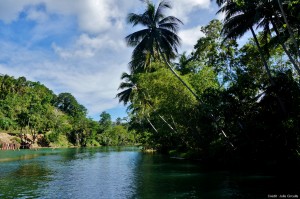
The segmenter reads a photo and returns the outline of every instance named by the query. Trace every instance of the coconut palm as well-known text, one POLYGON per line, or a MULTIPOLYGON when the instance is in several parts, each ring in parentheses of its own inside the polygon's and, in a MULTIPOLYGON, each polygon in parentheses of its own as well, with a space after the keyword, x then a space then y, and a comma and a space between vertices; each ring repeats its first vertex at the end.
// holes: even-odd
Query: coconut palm
POLYGON ((115 96, 119 98, 119 102, 123 102, 125 106, 126 105, 132 100, 132 93, 135 88, 136 90, 136 84, 134 76, 125 72, 123 74, 122 72, 121 79, 126 81, 120 83, 119 89, 120 89, 124 90, 122 91, 115 96))
MULTIPOLYGON (((217 3, 223 3, 218 13, 225 13, 224 25, 222 31, 225 36, 225 39, 233 39, 241 37, 249 30, 251 31, 254 41, 257 47, 262 61, 268 76, 270 82, 272 86, 275 86, 275 83, 272 77, 272 75, 265 56, 262 49, 253 27, 261 22, 261 16, 257 10, 259 1, 254 1, 256 0, 251 1, 249 0, 245 1, 223 0, 217 0, 217 3)), ((277 96, 278 101, 282 110, 285 115, 287 114, 285 106, 280 96, 277 96)))
MULTIPOLYGON (((271 32, 275 30, 276 36, 272 38, 273 42, 272 43, 276 45, 281 45, 281 46, 285 52, 291 62, 298 73, 300 76, 299 62, 293 58, 291 54, 288 50, 285 44, 285 40, 289 37, 293 40, 293 34, 292 36, 288 36, 288 34, 283 35, 281 32, 285 32, 279 29, 286 20, 287 22, 286 17, 281 4, 279 4, 279 1, 270 0, 266 0, 260 1, 262 0, 258 1, 257 0, 255 11, 256 9, 256 14, 259 19, 259 21, 257 25, 258 28, 263 28, 264 37, 266 38, 269 36, 271 36, 271 32), (278 5, 278 3, 280 8, 279 10, 278 5)), ((290 30, 289 27, 288 30, 290 30)))
POLYGON ((288 21, 287 16, 282 5, 282 4, 281 0, 277 0, 277 2, 279 6, 283 19, 288 30, 290 37, 295 48, 298 56, 300 57, 300 52, 299 47, 296 40, 292 29, 288 21))
POLYGON ((181 78, 174 70, 170 63, 170 59, 174 58, 177 53, 177 48, 180 44, 180 39, 177 33, 180 24, 183 24, 179 19, 173 16, 165 16, 164 12, 168 7, 170 10, 171 6, 170 3, 164 0, 159 3, 157 7, 152 3, 148 0, 143 0, 146 6, 146 10, 141 14, 130 13, 127 18, 128 22, 134 26, 139 25, 143 26, 144 28, 133 33, 129 35, 125 38, 128 45, 134 47, 132 55, 132 61, 130 65, 135 67, 135 70, 139 69, 142 67, 147 67, 146 63, 149 63, 151 59, 164 61, 165 63, 171 71, 182 83, 198 100, 199 98, 196 94, 181 78))
POLYGON ((261 47, 255 32, 253 26, 259 23, 260 18, 256 11, 257 3, 256 1, 243 1, 243 3, 239 3, 235 1, 227 0, 223 1, 219 0, 218 3, 224 3, 218 12, 219 13, 225 13, 224 26, 222 31, 225 36, 225 39, 234 39, 242 37, 246 32, 250 30, 256 44, 262 61, 270 81, 273 86, 274 82, 272 79, 272 75, 261 47))
POLYGON ((123 91, 122 91, 115 96, 119 98, 119 102, 123 102, 125 106, 126 105, 130 102, 136 102, 135 105, 131 104, 127 108, 133 111, 132 112, 138 113, 140 111, 143 117, 145 117, 147 121, 155 132, 158 133, 157 129, 151 121, 149 117, 149 114, 145 114, 147 108, 149 103, 144 97, 142 100, 140 95, 139 97, 139 93, 133 91, 137 91, 136 80, 136 79, 133 74, 129 74, 125 72, 121 74, 121 79, 126 81, 120 83, 119 89, 123 89, 123 91))
MULTIPOLYGON (((121 79, 126 81, 120 84, 119 89, 123 89, 123 91, 122 91, 115 96, 119 98, 119 102, 123 102, 125 106, 126 105, 130 102, 135 102, 135 106, 132 105, 132 104, 128 106, 128 109, 130 109, 134 112, 136 112, 141 111, 142 115, 146 115, 146 119, 152 128, 158 133, 157 129, 150 120, 150 115, 147 110, 148 109, 152 109, 151 101, 147 98, 145 92, 141 91, 142 90, 138 91, 137 88, 136 82, 137 80, 133 74, 129 74, 124 72, 121 76, 121 79)), ((176 130, 168 123, 164 117, 159 114, 159 118, 173 131, 176 132, 176 130)))
MULTIPOLYGON (((284 36, 281 32, 278 27, 281 27, 284 22, 288 23, 282 6, 280 0, 241 0, 237 1, 229 0, 216 0, 217 4, 222 7, 219 12, 225 12, 226 14, 225 22, 227 33, 228 38, 233 37, 239 37, 249 30, 252 32, 254 39, 257 44, 258 48, 261 48, 256 41, 257 39, 253 30, 253 27, 262 28, 265 36, 270 35, 271 31, 270 26, 271 25, 277 36, 271 40, 273 44, 280 44, 291 62, 298 73, 300 75, 299 61, 295 60, 289 51, 284 43, 288 37, 284 36), (229 31, 227 30, 232 29, 229 31)), ((296 46, 292 35, 289 26, 288 27, 289 33, 295 47, 296 46)), ((264 64, 269 76, 270 78, 268 67, 264 64)), ((294 48, 298 49, 297 47, 294 48)))
MULTIPOLYGON (((143 0, 146 6, 146 10, 141 14, 130 13, 127 18, 128 23, 131 23, 133 26, 140 25, 145 28, 129 35, 125 38, 128 45, 134 47, 132 55, 132 62, 130 63, 131 69, 138 66, 143 67, 148 67, 149 62, 151 62, 151 59, 165 62, 167 66, 171 71, 178 79, 193 95, 199 102, 202 102, 195 92, 186 84, 176 72, 170 64, 170 60, 174 57, 177 52, 177 48, 180 44, 180 39, 177 34, 178 29, 180 24, 183 24, 179 19, 173 16, 164 16, 164 9, 171 9, 171 4, 164 0, 162 0, 156 8, 154 4, 148 0, 143 0), (134 65, 134 62, 141 63, 138 65, 134 65)), ((222 129, 220 129, 221 132, 228 141, 228 137, 222 129)), ((216 116, 212 115, 210 116, 216 121, 216 116)), ((234 147, 232 143, 229 141, 230 145, 234 147)))

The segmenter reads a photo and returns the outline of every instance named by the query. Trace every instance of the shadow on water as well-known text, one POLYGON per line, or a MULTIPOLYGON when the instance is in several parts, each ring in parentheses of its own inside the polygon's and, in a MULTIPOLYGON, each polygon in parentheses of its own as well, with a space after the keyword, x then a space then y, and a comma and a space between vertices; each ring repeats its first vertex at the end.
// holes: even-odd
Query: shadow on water
POLYGON ((19 164, 18 168, 10 173, 8 173, 4 177, 0 177, 0 198, 14 199, 17 198, 37 198, 40 196, 37 190, 44 186, 46 182, 50 180, 48 176, 52 173, 47 168, 43 166, 38 163, 34 163, 19 164))
POLYGON ((32 150, 28 150, 10 151, 1 151, 0 154, 0 163, 3 162, 17 161, 21 161, 33 159, 44 155, 49 154, 49 150, 48 149, 46 150, 38 150, 36 151, 32 150))
POLYGON ((217 170, 203 167, 190 161, 184 160, 171 159, 167 157, 158 155, 143 155, 137 171, 138 175, 137 180, 138 185, 137 188, 136 198, 187 198, 196 198, 205 199, 209 198, 242 199, 252 199, 268 198, 268 195, 276 194, 295 195, 299 196, 300 189, 299 176, 295 175, 287 175, 267 174, 263 172, 236 171, 217 170))

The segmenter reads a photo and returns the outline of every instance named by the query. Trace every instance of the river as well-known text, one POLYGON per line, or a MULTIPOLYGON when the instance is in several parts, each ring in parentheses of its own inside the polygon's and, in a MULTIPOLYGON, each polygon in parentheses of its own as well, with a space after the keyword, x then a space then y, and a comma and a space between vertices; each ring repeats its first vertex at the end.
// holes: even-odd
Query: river
POLYGON ((223 170, 212 170, 203 167, 198 163, 168 157, 156 154, 144 154, 135 147, 101 147, 97 148, 51 149, 8 151, 0 151, 0 198, 6 198, 10 199, 21 198, 77 199, 112 198, 162 199, 166 198, 198 198, 202 199, 217 198, 275 198, 281 198, 285 196, 291 198, 299 198, 300 185, 298 176, 278 176, 257 172, 235 172, 223 170))

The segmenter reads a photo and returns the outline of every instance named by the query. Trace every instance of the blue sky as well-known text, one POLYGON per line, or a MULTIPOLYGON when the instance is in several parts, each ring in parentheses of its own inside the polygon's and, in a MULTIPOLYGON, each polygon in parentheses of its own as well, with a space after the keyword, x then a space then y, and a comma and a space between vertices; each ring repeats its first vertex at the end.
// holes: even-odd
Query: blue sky
MULTIPOLYGON (((128 71, 127 65, 130 60, 132 48, 127 47, 124 38, 135 29, 126 23, 126 15, 131 12, 138 13, 144 10, 143 4, 138 0, 11 0, 0 0, 0 73, 11 75, 16 77, 25 76, 28 80, 40 82, 58 94, 62 92, 71 92, 79 102, 88 109, 88 115, 98 121, 101 112, 106 111, 110 113, 113 119, 126 116, 125 107, 115 98, 120 81, 120 73, 128 71)), ((174 8, 167 13, 177 17, 184 22, 179 32, 182 42, 178 52, 191 51, 198 38, 201 37, 200 27, 208 24, 211 19, 221 17, 215 15, 217 9, 216 5, 209 0, 170 0, 174 8)))

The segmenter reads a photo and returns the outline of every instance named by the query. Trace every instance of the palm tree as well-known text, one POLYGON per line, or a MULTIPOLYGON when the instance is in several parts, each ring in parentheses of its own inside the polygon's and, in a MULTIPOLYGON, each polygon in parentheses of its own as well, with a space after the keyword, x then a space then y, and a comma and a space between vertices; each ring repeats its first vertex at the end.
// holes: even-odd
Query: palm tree
MULTIPOLYGON (((293 58, 291 54, 288 50, 284 42, 288 37, 282 35, 278 29, 283 23, 286 23, 288 28, 289 33, 295 47, 299 56, 299 47, 298 49, 290 27, 287 21, 286 15, 281 4, 280 0, 246 0, 242 1, 222 0, 216 0, 217 4, 222 7, 218 12, 226 12, 225 25, 231 27, 226 29, 231 29, 233 24, 235 24, 234 30, 230 30, 231 33, 227 32, 227 37, 240 37, 250 29, 258 48, 262 49, 261 48, 255 35, 253 28, 256 25, 263 28, 264 36, 270 35, 270 24, 277 35, 273 40, 275 44, 280 44, 291 62, 300 76, 299 62, 293 58), (239 24, 237 21, 243 22, 239 24), (278 7, 279 4, 280 10, 278 7)), ((268 67, 264 64, 269 77, 270 77, 268 67)), ((264 62, 265 57, 261 60, 264 62)), ((260 53, 261 58, 263 54, 260 53)))
MULTIPOLYGON (((299 75, 300 75, 300 70, 298 61, 294 59, 290 52, 288 50, 284 42, 284 39, 289 37, 284 36, 279 29, 286 20, 286 17, 281 4, 279 4, 279 1, 269 0, 265 0, 263 1, 257 1, 256 8, 256 14, 259 18, 260 20, 257 26, 258 27, 262 27, 265 38, 266 38, 271 35, 271 31, 275 31, 276 35, 277 36, 272 38, 273 42, 273 44, 277 45, 279 44, 285 52, 291 62, 299 75), (270 27, 270 25, 272 25, 272 30, 270 27), (278 7, 278 3, 280 8, 280 10, 278 7)), ((290 38, 294 41, 293 36, 291 34, 290 38)), ((290 28, 288 28, 289 32, 290 34, 290 28)))
MULTIPOLYGON (((146 5, 146 9, 143 14, 138 14, 130 13, 127 18, 128 23, 134 24, 132 26, 141 25, 145 28, 129 35, 125 38, 128 45, 134 47, 135 47, 132 54, 132 61, 130 65, 132 69, 137 66, 132 67, 132 62, 138 62, 140 67, 147 67, 147 63, 151 62, 151 59, 163 61, 171 71, 178 79, 193 95, 201 104, 203 102, 198 96, 181 78, 176 72, 173 68, 170 63, 170 59, 174 57, 177 52, 177 48, 180 44, 180 39, 176 34, 179 28, 179 24, 183 24, 179 19, 173 16, 165 16, 163 12, 167 8, 171 9, 171 5, 167 1, 163 0, 159 3, 157 9, 154 4, 148 0, 143 1, 146 5)), ((220 130, 221 132, 228 141, 229 139, 225 133, 221 128, 220 130)), ((213 115, 209 115, 215 120, 217 118, 213 115)), ((233 144, 229 141, 230 145, 234 148, 233 144)))
POLYGON ((146 5, 146 10, 141 14, 130 13, 127 18, 128 22, 134 26, 140 25, 146 28, 135 32, 129 35, 125 38, 128 45, 134 47, 135 47, 132 54, 132 61, 130 65, 132 65, 138 68, 148 66, 144 63, 149 63, 149 60, 153 59, 157 59, 165 62, 165 63, 171 71, 192 94, 198 99, 200 98, 197 95, 181 78, 176 72, 173 68, 170 63, 170 59, 175 57, 175 55, 177 52, 177 48, 180 44, 180 37, 176 34, 178 30, 180 24, 183 24, 179 19, 173 16, 164 16, 164 10, 171 7, 170 3, 164 0, 161 1, 157 7, 153 3, 148 0, 143 0, 146 5), (136 62, 140 63, 135 65, 136 62))
MULTIPOLYGON (((146 94, 142 91, 138 91, 136 82, 137 80, 134 75, 130 74, 123 72, 120 79, 125 80, 125 82, 121 82, 119 89, 123 89, 123 91, 122 91, 115 96, 119 98, 119 102, 123 102, 125 106, 126 105, 130 102, 137 102, 135 103, 139 106, 135 107, 131 104, 128 108, 134 111, 134 112, 138 112, 140 109, 142 113, 142 115, 146 115, 146 119, 150 125, 155 131, 157 133, 158 133, 157 129, 150 120, 150 114, 148 113, 145 114, 147 108, 153 108, 150 101, 146 96, 146 94)), ((164 117, 159 114, 159 118, 173 131, 176 133, 176 130, 168 123, 164 117)))
MULTIPOLYGON (((259 52, 262 61, 268 76, 270 82, 272 86, 276 86, 274 81, 266 59, 255 32, 253 27, 258 24, 261 20, 261 14, 257 13, 257 9, 259 1, 251 0, 243 1, 221 0, 217 0, 217 3, 222 6, 218 12, 219 13, 225 13, 224 25, 222 31, 225 36, 225 39, 233 39, 241 37, 249 30, 251 31, 254 40, 259 52)), ((277 96, 278 101, 283 113, 286 115, 287 114, 285 106, 280 96, 277 96)))
POLYGON ((257 6, 255 1, 245 1, 240 4, 235 1, 227 0, 220 1, 216 3, 224 3, 218 12, 219 13, 225 13, 224 25, 222 31, 225 36, 225 39, 235 39, 241 37, 249 30, 251 31, 253 37, 259 52, 262 61, 270 81, 273 86, 274 82, 272 79, 272 75, 261 47, 255 32, 253 26, 259 22, 260 18, 256 12, 256 6, 257 6))
POLYGON ((300 52, 299 47, 295 38, 294 35, 293 31, 288 21, 286 14, 282 5, 282 4, 281 0, 277 0, 277 2, 279 6, 282 16, 287 27, 290 37, 295 48, 297 53, 298 57, 300 57, 300 52))
MULTIPOLYGON (((123 91, 122 91, 115 96, 119 98, 119 102, 123 102, 125 106, 126 105, 130 102, 137 102, 135 103, 136 105, 135 106, 132 104, 128 106, 128 109, 131 109, 133 113, 134 112, 138 113, 140 110, 142 113, 142 115, 145 115, 145 111, 147 108, 147 106, 148 102, 145 102, 145 98, 143 101, 140 96, 139 97, 137 92, 133 92, 137 90, 136 81, 136 79, 133 74, 129 74, 125 72, 121 74, 121 79, 126 81, 120 83, 119 89, 123 89, 123 91)), ((146 114, 146 117, 145 117, 147 121, 156 133, 158 133, 158 130, 150 120, 149 118, 149 114, 146 114)))
POLYGON ((121 83, 118 89, 123 89, 123 91, 122 91, 115 96, 119 98, 119 102, 123 102, 125 106, 126 105, 132 100, 133 94, 132 96, 133 90, 137 88, 136 85, 136 81, 133 75, 129 74, 125 72, 123 74, 122 72, 121 79, 126 81, 122 82, 121 83))

